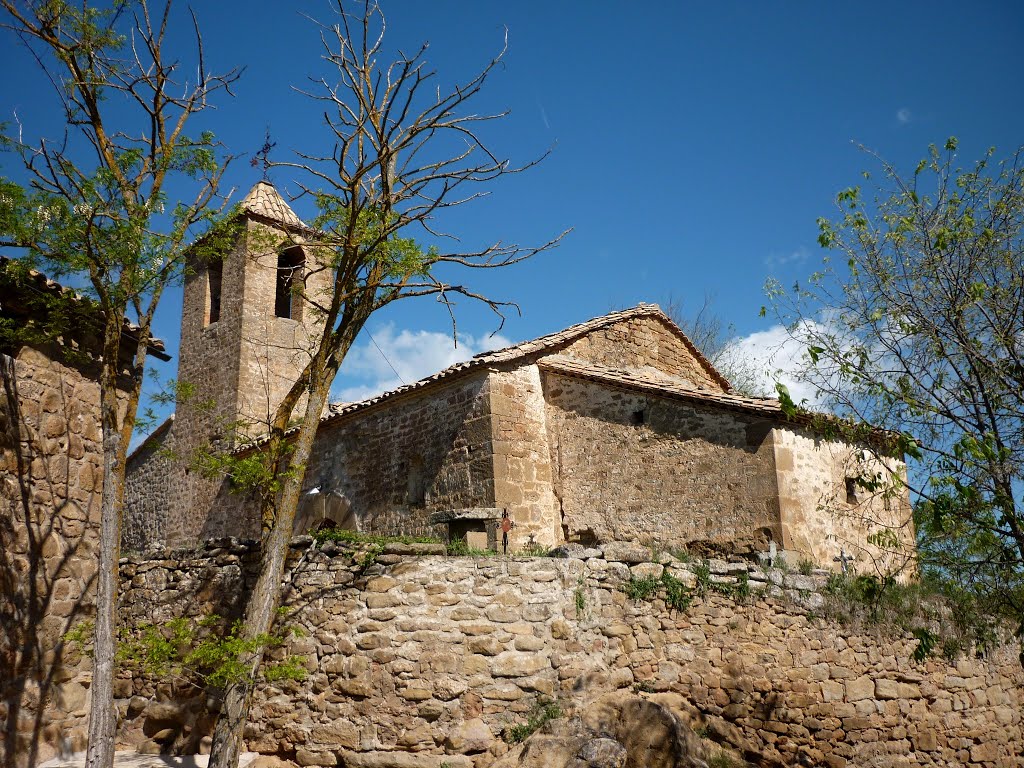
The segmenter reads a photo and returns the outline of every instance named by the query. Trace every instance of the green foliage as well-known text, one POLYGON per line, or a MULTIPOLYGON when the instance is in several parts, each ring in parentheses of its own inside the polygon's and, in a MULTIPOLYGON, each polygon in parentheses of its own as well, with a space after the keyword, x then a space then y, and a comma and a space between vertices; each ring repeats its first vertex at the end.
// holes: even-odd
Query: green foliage
POLYGON ((62 640, 68 645, 77 648, 82 651, 85 651, 92 639, 94 631, 94 622, 90 620, 84 620, 78 622, 62 636, 62 640))
POLYGON ((653 682, 649 680, 639 680, 634 683, 632 687, 635 693, 652 693, 656 690, 653 682))
POLYGON ((912 657, 915 661, 922 662, 930 656, 939 638, 937 634, 924 627, 917 627, 912 630, 912 634, 919 640, 919 644, 912 653, 912 657))
POLYGON ((720 752, 709 757, 707 761, 708 768, 742 768, 743 764, 727 753, 725 752, 720 752))
POLYGON ((576 586, 574 590, 574 601, 576 612, 576 617, 578 620, 583 618, 586 612, 587 606, 587 596, 585 590, 585 572, 582 572, 578 578, 576 586))
MULTIPOLYGON (((1020 343, 1024 331, 1024 147, 1000 162, 991 148, 976 163, 959 164, 955 137, 929 148, 909 175, 879 159, 884 179, 874 190, 851 187, 837 195, 835 216, 818 219, 819 243, 830 252, 821 271, 788 290, 776 281, 767 286, 778 318, 808 350, 801 378, 819 389, 821 402, 840 418, 811 420, 824 434, 867 443, 882 455, 903 456, 910 462, 907 481, 917 500, 914 511, 919 563, 929 579, 948 581, 948 592, 962 594, 983 614, 1015 624, 1024 643, 1024 513, 1019 496, 1024 485, 1024 372, 1020 343)), ((857 486, 899 504, 907 491, 902 477, 858 477, 857 486)), ((782 397, 784 411, 794 405, 782 397)))
POLYGON ((549 548, 535 542, 531 542, 519 550, 516 554, 528 557, 547 557, 550 551, 549 548))
POLYGON ((276 452, 269 449, 241 452, 224 450, 216 446, 206 446, 198 449, 192 454, 191 467, 207 478, 228 478, 233 493, 245 495, 254 494, 261 498, 272 499, 278 494, 287 478, 296 475, 301 468, 287 463, 285 459, 293 450, 292 443, 285 442, 280 444, 276 452))
POLYGON ((660 591, 664 588, 666 605, 675 610, 684 611, 688 609, 692 602, 693 594, 688 590, 683 582, 664 569, 659 579, 652 576, 639 578, 631 577, 623 586, 623 592, 631 599, 637 601, 650 599, 660 591))
POLYGON ((411 544, 423 543, 428 544, 441 544, 440 538, 426 536, 394 535, 382 535, 335 528, 329 528, 312 532, 311 536, 318 542, 324 542, 328 541, 354 545, 373 544, 385 545, 390 543, 411 544))
POLYGON ((563 711, 556 702, 540 698, 529 714, 527 722, 507 727, 503 732, 503 740, 509 744, 517 744, 524 741, 550 721, 563 718, 563 711))
MULTIPOLYGON (((179 617, 160 624, 144 624, 134 633, 124 631, 117 653, 117 661, 133 670, 162 679, 172 679, 202 688, 209 686, 221 688, 248 678, 248 659, 260 650, 283 646, 289 637, 301 635, 299 628, 287 627, 246 640, 241 637, 242 621, 229 622, 216 614, 199 619, 179 617)), ((262 669, 263 676, 268 682, 305 679, 306 671, 298 657, 289 657, 277 663, 265 664, 262 669)))
POLYGON ((911 657, 920 662, 940 647, 945 657, 951 660, 963 652, 985 652, 999 642, 1001 624, 1004 636, 1006 628, 998 614, 994 615, 972 596, 958 591, 947 581, 926 575, 918 582, 903 583, 866 574, 856 575, 832 574, 823 590, 826 600, 823 612, 826 617, 847 624, 861 622, 883 630, 912 634, 919 642, 911 657))
POLYGON ((465 540, 460 539, 451 541, 446 544, 447 555, 461 557, 465 556, 472 557, 497 557, 500 553, 487 549, 480 549, 469 546, 465 540))
POLYGON ((670 608, 680 611, 685 611, 690 607, 693 597, 682 581, 670 574, 667 569, 662 574, 660 581, 661 585, 665 590, 665 597, 666 603, 670 608))
POLYGON ((712 586, 710 570, 710 564, 705 560, 700 560, 692 566, 693 571, 696 578, 695 591, 696 595, 700 597, 706 596, 712 586))
POLYGON ((623 586, 623 592, 632 600, 636 601, 645 600, 649 598, 657 592, 661 585, 660 580, 652 576, 645 577, 631 577, 623 586))
POLYGON ((749 574, 747 571, 743 571, 738 575, 736 584, 733 593, 736 599, 741 601, 745 601, 751 597, 751 589, 749 581, 749 574))
POLYGON ((799 560, 797 568, 799 573, 804 576, 810 576, 816 566, 814 561, 806 558, 799 560))
POLYGON ((685 564, 692 562, 692 556, 688 550, 684 547, 682 548, 675 548, 669 549, 669 554, 678 561, 685 564))

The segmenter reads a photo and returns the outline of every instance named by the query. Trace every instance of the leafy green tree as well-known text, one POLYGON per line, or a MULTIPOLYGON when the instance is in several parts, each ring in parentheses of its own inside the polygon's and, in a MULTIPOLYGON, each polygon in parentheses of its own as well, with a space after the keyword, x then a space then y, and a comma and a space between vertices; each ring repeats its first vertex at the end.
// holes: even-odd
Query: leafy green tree
POLYGON ((882 174, 874 195, 867 198, 858 186, 837 195, 838 216, 819 220, 821 246, 842 259, 826 258, 823 270, 788 290, 777 284, 770 286, 776 308, 796 338, 807 344, 807 365, 802 376, 821 390, 827 405, 843 416, 900 434, 910 456, 921 564, 983 609, 1015 621, 1018 638, 1024 640, 1024 509, 1021 505, 1024 448, 1024 149, 999 162, 993 149, 967 169, 957 166, 955 138, 940 148, 933 146, 909 176, 879 158, 882 174))
POLYGON ((117 0, 101 5, 50 0, 0 0, 0 22, 10 44, 21 39, 32 62, 50 78, 64 118, 53 128, 58 140, 26 136, 18 124, 3 138, 3 147, 21 162, 24 172, 16 179, 0 177, 0 236, 6 245, 23 250, 23 258, 57 278, 70 277, 95 303, 103 317, 100 379, 103 468, 93 672, 87 765, 91 768, 112 765, 116 712, 111 702, 116 626, 115 612, 126 456, 137 412, 154 313, 166 287, 181 276, 187 244, 214 224, 218 188, 226 163, 211 133, 188 134, 189 119, 211 105, 211 98, 228 91, 240 72, 215 75, 205 70, 198 24, 194 17, 196 65, 183 70, 180 60, 165 49, 166 35, 173 22, 170 1, 152 10, 147 0, 117 0), (121 353, 129 346, 127 363, 121 353))
MULTIPOLYGON (((479 135, 480 128, 504 115, 472 114, 466 108, 501 61, 504 50, 473 77, 449 90, 438 87, 425 59, 426 45, 412 56, 402 54, 391 64, 382 67, 384 18, 376 3, 336 0, 337 22, 321 26, 322 56, 337 71, 311 96, 322 110, 334 143, 324 154, 302 154, 296 162, 276 164, 291 168, 308 181, 303 191, 314 199, 320 213, 312 224, 317 233, 304 246, 318 266, 333 275, 328 289, 321 292, 296 287, 323 329, 309 353, 304 370, 269 419, 269 433, 260 441, 259 454, 265 468, 263 480, 247 458, 242 469, 247 478, 272 489, 273 493, 261 493, 262 545, 259 577, 248 598, 240 637, 243 642, 268 633, 274 618, 305 470, 335 374, 371 314, 394 301, 433 295, 452 313, 455 297, 481 301, 500 315, 507 305, 447 280, 452 268, 494 269, 520 262, 560 239, 532 249, 498 242, 473 251, 447 250, 459 241, 441 230, 443 213, 485 193, 487 184, 523 169, 495 156, 479 135), (425 248, 417 237, 437 243, 425 248)), ((228 686, 214 735, 210 766, 227 768, 236 764, 255 677, 263 654, 262 647, 250 657, 249 674, 228 686)))

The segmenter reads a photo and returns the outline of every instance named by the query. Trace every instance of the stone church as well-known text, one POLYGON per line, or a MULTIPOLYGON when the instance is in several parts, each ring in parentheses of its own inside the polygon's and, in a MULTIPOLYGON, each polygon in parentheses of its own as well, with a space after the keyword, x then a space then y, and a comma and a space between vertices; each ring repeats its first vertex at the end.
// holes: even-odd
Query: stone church
MULTIPOLYGON (((467 536, 472 543, 493 543, 495 523, 506 510, 515 522, 512 547, 633 540, 656 547, 751 553, 775 549, 831 567, 844 552, 866 561, 880 555, 867 538, 882 526, 895 527, 904 542, 912 542, 907 492, 869 494, 855 480, 862 475, 903 473, 900 457, 879 459, 873 450, 816 434, 807 418, 787 418, 776 400, 742 397, 657 306, 642 303, 506 349, 485 353, 422 380, 360 402, 333 404, 322 419, 296 532, 328 524, 373 532, 467 536)), ((223 480, 202 477, 190 464, 196 449, 218 439, 225 423, 244 423, 254 435, 301 368, 308 339, 319 330, 302 299, 324 289, 328 271, 315 269, 315 232, 306 227, 269 182, 259 182, 242 201, 242 236, 221 261, 194 264, 185 282, 179 367, 177 413, 149 436, 130 458, 125 545, 136 550, 155 544, 187 545, 218 536, 258 537, 257 507, 223 480)))

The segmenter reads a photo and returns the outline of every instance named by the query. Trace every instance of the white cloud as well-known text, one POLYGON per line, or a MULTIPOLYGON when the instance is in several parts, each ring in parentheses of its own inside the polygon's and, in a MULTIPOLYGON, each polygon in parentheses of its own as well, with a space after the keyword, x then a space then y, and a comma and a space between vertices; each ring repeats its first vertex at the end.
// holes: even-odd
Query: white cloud
POLYGON ((901 107, 896 113, 896 119, 901 125, 905 125, 911 122, 912 118, 912 114, 910 109, 906 107, 901 107))
POLYGON ((775 383, 786 385, 792 399, 798 404, 805 400, 808 407, 818 406, 818 392, 813 386, 798 380, 797 375, 806 365, 806 345, 794 338, 786 328, 780 324, 763 331, 755 332, 732 341, 723 353, 720 361, 722 368, 737 378, 747 379, 752 388, 764 396, 776 396, 775 383))
POLYGON ((808 249, 801 245, 800 247, 787 253, 772 252, 764 259, 764 263, 768 268, 773 268, 790 264, 796 264, 804 262, 810 254, 808 249))
POLYGON ((390 323, 373 329, 370 333, 372 339, 350 349, 331 394, 332 400, 347 402, 362 400, 431 375, 455 363, 467 360, 478 353, 508 346, 512 343, 502 335, 476 336, 459 333, 457 348, 450 334, 421 330, 397 329, 390 323))

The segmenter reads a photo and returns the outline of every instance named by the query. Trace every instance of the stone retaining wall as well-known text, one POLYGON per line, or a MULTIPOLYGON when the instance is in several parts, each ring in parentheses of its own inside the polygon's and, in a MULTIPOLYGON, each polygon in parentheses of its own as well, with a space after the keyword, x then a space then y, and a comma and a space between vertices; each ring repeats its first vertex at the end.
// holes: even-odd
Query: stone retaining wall
POLYGON ((25 766, 52 756, 60 745, 79 749, 84 745, 88 687, 91 677, 89 659, 67 650, 62 638, 72 625, 93 615, 102 465, 98 386, 79 368, 61 361, 61 349, 22 348, 17 358, 0 355, 0 610, 0 719, 3 723, 3 736, 0 740, 0 765, 25 766))
MULTIPOLYGON (((287 651, 300 656, 309 674, 304 682, 260 686, 246 735, 248 749, 290 757, 305 766, 486 766, 508 749, 499 737, 505 726, 523 722, 540 697, 557 698, 568 711, 617 688, 671 703, 695 726, 762 765, 887 766, 1024 766, 1021 718, 1024 678, 1015 648, 1004 647, 983 658, 912 660, 917 641, 911 635, 885 637, 814 618, 823 576, 801 576, 739 563, 710 562, 710 581, 727 585, 746 581, 751 594, 744 601, 711 591, 684 610, 671 610, 661 596, 633 601, 622 590, 631 578, 659 577, 665 568, 686 584, 696 584, 695 568, 663 556, 654 564, 647 549, 614 543, 597 550, 575 549, 568 558, 454 558, 417 555, 433 545, 391 545, 366 568, 350 550, 331 544, 318 548, 297 548, 285 596, 292 620, 306 631, 287 651)), ((130 622, 167 619, 186 606, 193 614, 233 610, 221 601, 237 593, 246 569, 247 547, 231 543, 188 556, 124 559, 122 615, 130 622)), ((125 741, 137 743, 156 734, 168 743, 200 745, 212 719, 202 711, 202 699, 168 705, 176 690, 127 677, 119 682, 125 741)))

